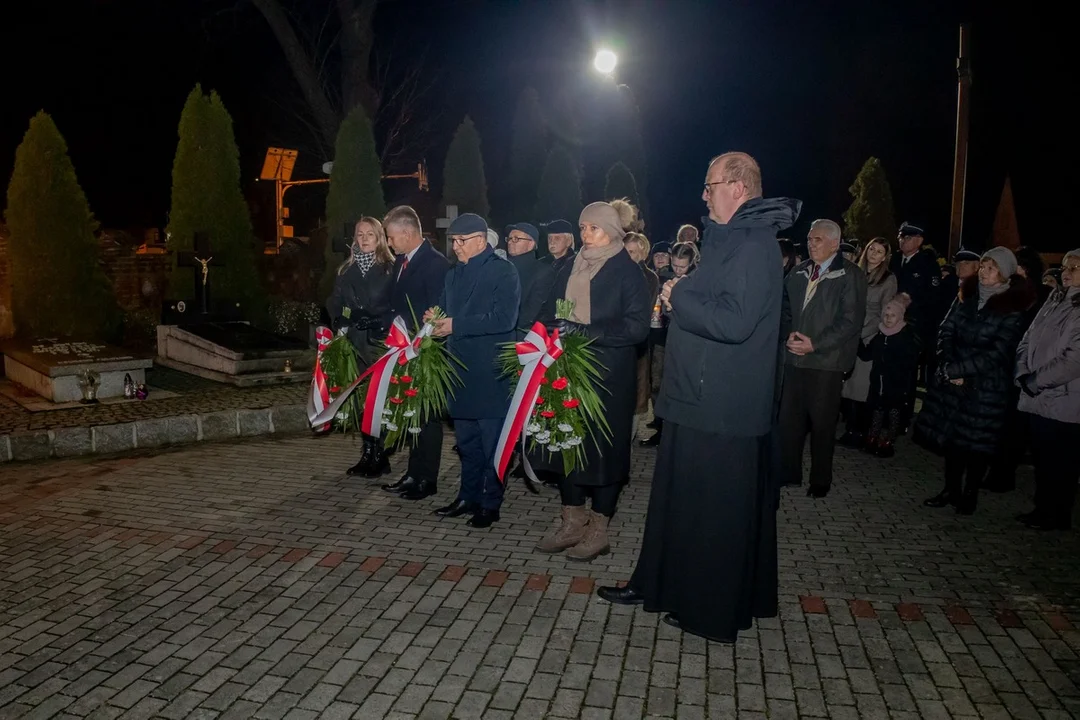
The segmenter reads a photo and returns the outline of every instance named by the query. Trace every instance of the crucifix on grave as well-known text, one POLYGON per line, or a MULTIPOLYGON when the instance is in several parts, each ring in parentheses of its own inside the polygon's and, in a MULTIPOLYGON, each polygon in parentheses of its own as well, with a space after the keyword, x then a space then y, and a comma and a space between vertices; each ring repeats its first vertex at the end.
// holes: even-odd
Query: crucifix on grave
MULTIPOLYGON (((457 205, 447 205, 446 210, 445 217, 436 219, 436 227, 445 231, 449 228, 453 220, 457 218, 459 214, 457 205)), ((452 245, 448 235, 444 239, 446 244, 445 253, 451 257, 452 245)))
POLYGON ((195 296, 198 300, 200 314, 206 316, 209 312, 209 270, 210 266, 219 267, 223 264, 221 260, 215 260, 210 245, 207 233, 197 231, 194 235, 193 251, 177 251, 177 265, 181 267, 190 267, 194 269, 195 291, 195 296))

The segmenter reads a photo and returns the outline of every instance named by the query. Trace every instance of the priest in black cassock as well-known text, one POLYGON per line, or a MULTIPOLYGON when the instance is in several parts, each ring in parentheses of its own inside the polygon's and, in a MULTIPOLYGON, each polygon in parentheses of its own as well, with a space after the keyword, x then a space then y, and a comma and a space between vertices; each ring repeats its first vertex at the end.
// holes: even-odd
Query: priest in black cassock
POLYGON ((790 199, 763 199, 759 165, 746 153, 726 153, 710 162, 703 193, 709 212, 701 245, 702 259, 695 273, 666 282, 661 293, 669 318, 664 374, 656 414, 664 419, 664 431, 658 453, 641 553, 632 577, 625 587, 601 587, 599 597, 618 604, 643 604, 646 611, 666 613, 663 621, 690 633, 721 642, 734 642, 738 631, 750 628, 753 618, 776 616, 778 578, 776 524, 779 490, 768 472, 783 290, 782 263, 776 232, 794 224, 802 202, 790 199))

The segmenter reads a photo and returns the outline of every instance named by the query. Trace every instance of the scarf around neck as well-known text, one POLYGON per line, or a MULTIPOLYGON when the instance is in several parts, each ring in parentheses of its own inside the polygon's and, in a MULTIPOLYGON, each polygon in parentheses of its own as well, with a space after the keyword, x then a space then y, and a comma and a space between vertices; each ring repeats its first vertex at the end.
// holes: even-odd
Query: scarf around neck
POLYGON ((583 247, 573 260, 573 267, 566 287, 566 299, 574 303, 574 308, 569 320, 585 324, 591 323, 591 281, 608 260, 624 250, 623 243, 612 240, 606 245, 598 247, 583 247))
POLYGON ((992 286, 988 286, 978 283, 978 310, 982 310, 988 300, 992 297, 1002 293, 1009 289, 1009 282, 992 286))
POLYGON ((906 321, 902 320, 891 328, 886 327, 883 322, 879 323, 879 331, 884 335, 888 337, 892 336, 900 332, 906 325, 906 321))
POLYGON ((363 253, 356 245, 352 245, 350 248, 354 263, 359 267, 364 278, 376 262, 376 253, 363 253))

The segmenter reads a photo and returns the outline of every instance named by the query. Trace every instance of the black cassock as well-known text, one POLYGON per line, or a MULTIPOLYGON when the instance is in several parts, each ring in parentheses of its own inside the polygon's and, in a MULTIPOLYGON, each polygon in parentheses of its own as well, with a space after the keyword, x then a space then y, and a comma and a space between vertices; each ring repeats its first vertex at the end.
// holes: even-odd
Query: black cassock
POLYGON ((739 630, 748 629, 755 618, 777 615, 778 583, 776 519, 779 491, 770 478, 771 438, 774 416, 782 290, 782 263, 775 232, 792 224, 799 213, 800 201, 754 199, 745 203, 725 226, 706 219, 701 262, 696 271, 678 282, 672 290, 664 372, 656 413, 665 420, 651 492, 642 549, 630 586, 644 597, 645 610, 673 613, 685 631, 718 641, 734 641, 739 630))
POLYGON ((769 437, 750 438, 721 436, 665 422, 650 498, 642 551, 630 584, 645 596, 645 611, 675 613, 686 630, 716 641, 732 641, 738 631, 750 628, 754 617, 771 617, 777 614, 777 553, 775 494, 768 480, 769 437))

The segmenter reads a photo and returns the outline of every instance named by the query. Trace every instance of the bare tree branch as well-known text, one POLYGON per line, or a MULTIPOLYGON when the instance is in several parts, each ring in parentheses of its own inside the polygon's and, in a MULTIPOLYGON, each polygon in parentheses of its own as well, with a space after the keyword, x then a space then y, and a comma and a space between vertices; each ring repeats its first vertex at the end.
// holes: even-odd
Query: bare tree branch
POLYGON ((279 0, 252 0, 253 4, 260 10, 276 36, 304 96, 311 109, 316 124, 325 141, 333 146, 340 121, 340 116, 328 99, 323 86, 320 82, 311 58, 298 37, 279 0))

